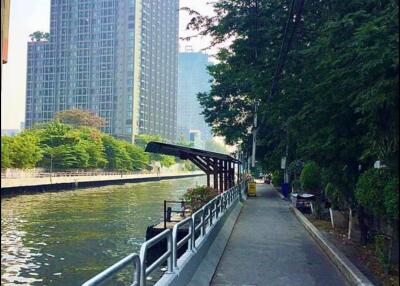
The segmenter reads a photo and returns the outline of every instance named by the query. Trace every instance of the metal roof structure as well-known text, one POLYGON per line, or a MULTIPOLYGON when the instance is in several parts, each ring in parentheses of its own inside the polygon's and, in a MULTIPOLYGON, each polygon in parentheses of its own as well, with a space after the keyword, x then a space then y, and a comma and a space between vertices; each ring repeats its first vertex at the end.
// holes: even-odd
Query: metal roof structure
POLYGON ((221 191, 227 190, 235 185, 235 169, 237 169, 237 175, 238 179, 240 170, 239 165, 242 163, 237 159, 228 155, 194 148, 166 143, 151 141, 146 145, 145 151, 148 152, 174 156, 184 160, 189 160, 207 174, 207 186, 211 186, 210 176, 213 176, 213 187, 221 191), (236 164, 238 168, 234 168, 236 164))

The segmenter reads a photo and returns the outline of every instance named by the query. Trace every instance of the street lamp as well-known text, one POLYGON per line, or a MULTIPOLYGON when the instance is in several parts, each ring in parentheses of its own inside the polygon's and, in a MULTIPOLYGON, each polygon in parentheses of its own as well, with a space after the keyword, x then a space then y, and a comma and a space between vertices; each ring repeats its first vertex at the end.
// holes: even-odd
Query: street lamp
POLYGON ((50 183, 52 183, 52 178, 53 164, 53 155, 51 151, 50 156, 50 183))

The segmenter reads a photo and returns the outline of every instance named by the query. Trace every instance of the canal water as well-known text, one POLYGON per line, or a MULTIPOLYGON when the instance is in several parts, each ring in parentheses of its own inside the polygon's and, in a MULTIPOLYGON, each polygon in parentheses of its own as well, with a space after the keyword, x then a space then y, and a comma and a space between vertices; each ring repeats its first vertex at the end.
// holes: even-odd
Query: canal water
MULTIPOLYGON (((187 188, 206 183, 204 176, 191 178, 156 182, 130 184, 57 192, 53 192, 15 196, 1 199, 1 285, 51 285, 64 286, 79 285, 106 268, 132 252, 138 253, 141 245, 145 239, 145 233, 148 225, 160 223, 163 216, 163 200, 180 200, 187 188)), ((131 268, 118 276, 107 285, 124 285, 132 276, 131 268)))

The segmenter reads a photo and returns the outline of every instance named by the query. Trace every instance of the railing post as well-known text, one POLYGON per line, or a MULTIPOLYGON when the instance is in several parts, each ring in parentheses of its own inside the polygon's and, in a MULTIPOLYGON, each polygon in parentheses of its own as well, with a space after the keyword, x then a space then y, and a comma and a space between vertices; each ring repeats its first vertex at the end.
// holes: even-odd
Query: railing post
POLYGON ((192 219, 190 220, 189 221, 189 231, 190 233, 188 234, 190 238, 189 237, 188 246, 188 250, 191 252, 193 252, 194 236, 194 223, 192 219))
MULTIPOLYGON (((206 231, 207 224, 206 223, 206 218, 209 213, 209 208, 208 206, 204 206, 203 209, 203 216, 202 214, 203 220, 203 227, 202 225, 203 232, 203 236, 205 235, 206 231)), ((207 222, 208 224, 208 221, 207 222)))
POLYGON ((163 214, 164 220, 164 229, 166 229, 166 200, 164 200, 164 210, 163 214))
POLYGON ((217 197, 215 201, 215 217, 217 221, 219 213, 220 205, 220 197, 217 197))
MULTIPOLYGON (((172 267, 173 269, 177 269, 177 241, 178 237, 177 232, 178 228, 176 224, 173 228, 172 239, 172 267)), ((168 268, 169 270, 169 266, 168 264, 168 268)), ((169 245, 168 246, 169 248, 169 245)))
POLYGON ((212 226, 213 220, 213 216, 214 202, 213 202, 211 203, 210 204, 209 208, 210 212, 209 219, 210 223, 210 227, 212 226))
POLYGON ((139 285, 142 286, 146 286, 146 264, 147 248, 142 246, 140 250, 140 263, 141 261, 140 274, 139 285))
MULTIPOLYGON (((168 259, 167 260, 167 269, 168 273, 172 273, 173 271, 172 255, 169 255, 168 259)), ((172 252, 172 236, 171 231, 167 237, 168 250, 168 252, 172 252)))

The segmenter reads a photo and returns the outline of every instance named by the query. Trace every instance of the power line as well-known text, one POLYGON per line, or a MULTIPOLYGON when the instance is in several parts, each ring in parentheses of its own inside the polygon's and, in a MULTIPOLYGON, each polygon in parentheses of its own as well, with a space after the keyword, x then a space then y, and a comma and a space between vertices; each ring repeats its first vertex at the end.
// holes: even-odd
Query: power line
MULTIPOLYGON (((286 61, 287 55, 290 49, 296 27, 301 18, 303 10, 305 0, 299 0, 296 11, 294 21, 293 21, 295 4, 296 0, 292 0, 287 21, 285 27, 284 34, 274 74, 269 97, 268 98, 270 101, 273 97, 283 68, 286 61), (287 36, 291 22, 295 22, 294 23, 290 34, 289 39, 286 46, 285 45, 287 36)), ((255 108, 255 115, 253 127, 252 160, 252 167, 256 166, 255 165, 256 143, 258 128, 257 123, 258 103, 256 103, 255 108)), ((262 122, 266 121, 265 120, 265 113, 263 113, 262 122)))
POLYGON ((295 0, 293 0, 290 11, 288 20, 286 24, 284 36, 278 58, 278 60, 275 71, 270 92, 269 100, 271 100, 273 96, 277 86, 282 70, 286 61, 287 55, 290 49, 291 44, 293 40, 294 33, 296 29, 298 22, 300 21, 304 5, 305 0, 300 0, 297 9, 295 16, 293 28, 290 35, 286 48, 285 47, 286 38, 290 23, 292 22, 293 16, 293 9, 295 0))

